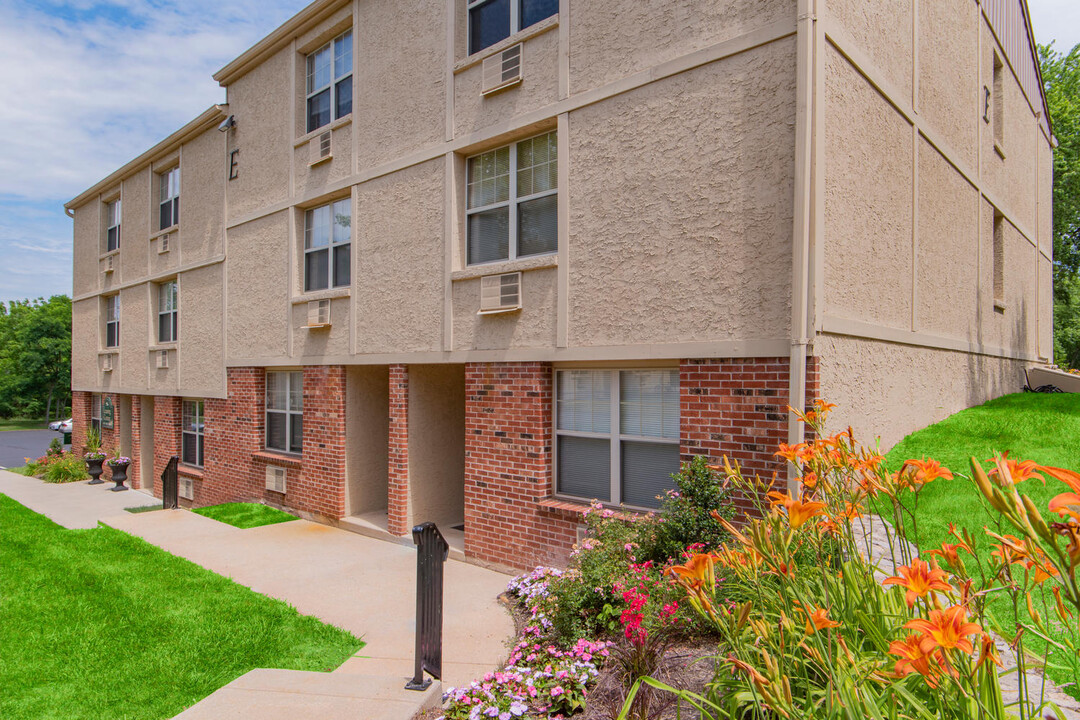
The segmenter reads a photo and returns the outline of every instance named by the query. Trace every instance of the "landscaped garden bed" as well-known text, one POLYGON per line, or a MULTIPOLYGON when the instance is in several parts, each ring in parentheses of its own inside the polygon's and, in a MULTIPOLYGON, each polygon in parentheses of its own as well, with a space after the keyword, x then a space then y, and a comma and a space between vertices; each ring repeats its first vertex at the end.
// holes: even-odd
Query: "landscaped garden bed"
POLYGON ((255 667, 324 671, 335 669, 364 644, 347 632, 298 613, 285 603, 262 595, 108 526, 89 530, 67 530, 0 494, 0 594, 0 716, 7 720, 50 718, 73 720, 84 718, 169 718, 255 667))

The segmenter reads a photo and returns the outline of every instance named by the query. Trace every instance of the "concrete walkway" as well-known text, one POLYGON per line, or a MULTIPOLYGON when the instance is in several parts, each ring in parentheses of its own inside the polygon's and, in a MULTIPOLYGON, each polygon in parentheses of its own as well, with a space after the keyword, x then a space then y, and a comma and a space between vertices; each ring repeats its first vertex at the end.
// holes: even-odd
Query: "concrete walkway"
MULTIPOLYGON (((300 612, 353 632, 367 645, 331 674, 255 669, 177 716, 185 719, 259 717, 364 717, 408 720, 419 707, 439 702, 439 683, 426 694, 400 690, 413 672, 416 556, 415 549, 302 520, 243 530, 182 510, 131 514, 123 508, 161 502, 138 491, 112 493, 107 485, 89 486, 84 483, 53 485, 0 470, 0 492, 68 527, 95 527, 98 521, 143 539, 261 593, 288 602, 300 612)), ((497 601, 510 576, 451 559, 445 566, 443 648, 443 686, 465 685, 504 662, 515 631, 511 616, 497 601)))

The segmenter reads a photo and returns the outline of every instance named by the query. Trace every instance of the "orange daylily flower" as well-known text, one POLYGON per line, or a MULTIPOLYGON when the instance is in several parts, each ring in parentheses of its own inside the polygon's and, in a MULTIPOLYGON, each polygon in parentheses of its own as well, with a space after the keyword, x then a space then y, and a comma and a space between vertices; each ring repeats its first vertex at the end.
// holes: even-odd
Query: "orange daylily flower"
POLYGON ((992 638, 988 633, 984 633, 981 638, 981 648, 980 657, 976 664, 976 670, 987 661, 992 662, 1000 668, 1004 667, 992 638))
POLYGON ((1057 522, 1050 525, 1051 529, 1057 534, 1061 535, 1067 539, 1066 551, 1070 559, 1070 567, 1075 567, 1080 564, 1080 524, 1076 523, 1057 522))
POLYGON ((1021 462, 1008 457, 1008 450, 997 458, 991 458, 987 461, 995 463, 995 467, 989 471, 988 476, 998 475, 1002 478, 1002 482, 1010 482, 1014 485, 1029 479, 1036 478, 1045 482, 1045 478, 1037 471, 1038 465, 1033 461, 1025 461, 1021 462))
POLYGON ((982 628, 976 623, 967 622, 967 609, 959 604, 943 610, 931 610, 928 619, 918 618, 909 621, 902 627, 922 632, 921 649, 927 653, 939 648, 946 650, 955 648, 971 655, 974 649, 967 637, 976 634, 982 634, 982 628))
POLYGON ((782 457, 792 463, 797 464, 801 464, 812 458, 814 454, 813 449, 806 443, 799 443, 795 445, 788 445, 780 442, 778 451, 774 455, 782 457))
POLYGON ((1057 495, 1050 501, 1049 506, 1050 511, 1056 512, 1060 515, 1067 515, 1077 522, 1080 522, 1080 493, 1070 492, 1057 495))
POLYGON ((760 687, 768 684, 768 680, 755 668, 750 664, 740 660, 733 655, 729 655, 726 660, 732 665, 732 675, 737 670, 746 674, 750 680, 760 687))
POLYGON ((925 652, 922 647, 921 638, 917 635, 911 634, 901 641, 894 641, 890 644, 889 653, 901 657, 896 662, 894 668, 895 675, 901 678, 905 677, 913 672, 917 672, 924 676, 928 685, 935 689, 938 685, 936 668, 931 666, 932 654, 925 652))
POLYGON ((710 587, 715 587, 715 581, 713 568, 716 558, 712 553, 699 553, 691 556, 689 560, 683 565, 675 565, 668 570, 681 585, 699 587, 706 584, 710 587))
POLYGON ((1012 535, 998 535, 987 530, 987 534, 1002 541, 992 546, 994 548, 991 553, 991 557, 997 557, 1003 565, 1008 565, 1025 563, 1030 560, 1029 552, 1020 539, 1012 535))
POLYGON ((961 561, 959 554, 959 550, 964 550, 973 555, 972 549, 964 542, 956 543, 943 543, 940 549, 929 550, 926 554, 939 556, 948 563, 950 567, 960 567, 961 561))
POLYGON ((828 617, 828 610, 824 608, 816 608, 809 606, 803 609, 807 612, 808 618, 806 624, 805 632, 809 635, 813 635, 816 631, 840 626, 840 623, 832 620, 828 617))
POLYGON ((822 502, 809 501, 805 502, 792 498, 788 494, 777 491, 772 491, 768 493, 774 506, 783 506, 786 511, 789 523, 793 529, 797 529, 808 520, 824 511, 826 504, 822 502))
POLYGON ((908 589, 904 598, 909 608, 913 607, 915 599, 919 597, 925 597, 931 591, 951 592, 954 588, 946 581, 947 576, 944 571, 936 567, 932 569, 930 565, 923 560, 915 559, 910 566, 896 566, 900 575, 887 578, 881 583, 885 585, 899 585, 908 589))
POLYGON ((912 483, 922 485, 939 478, 949 480, 953 479, 953 473, 948 469, 941 466, 939 462, 931 459, 921 460, 908 459, 901 468, 901 474, 910 467, 915 470, 912 476, 912 483))

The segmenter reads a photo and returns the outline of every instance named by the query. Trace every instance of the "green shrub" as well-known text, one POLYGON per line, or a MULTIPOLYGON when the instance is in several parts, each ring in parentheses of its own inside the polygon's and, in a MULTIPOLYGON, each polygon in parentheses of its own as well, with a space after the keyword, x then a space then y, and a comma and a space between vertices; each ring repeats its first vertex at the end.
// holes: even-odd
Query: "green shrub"
POLYGON ((672 475, 676 488, 667 492, 663 498, 653 536, 644 540, 643 556, 661 564, 671 559, 681 560, 687 546, 694 545, 701 549, 714 549, 726 540, 728 533, 711 514, 714 510, 723 518, 730 519, 734 516, 733 495, 725 486, 716 472, 709 468, 705 456, 695 456, 691 462, 684 464, 679 472, 672 475))
POLYGON ((44 468, 43 478, 46 482, 57 483, 73 482, 89 478, 86 469, 85 462, 80 456, 68 453, 51 459, 44 468))
POLYGON ((52 457, 63 455, 63 444, 59 438, 53 438, 48 447, 46 455, 52 457))

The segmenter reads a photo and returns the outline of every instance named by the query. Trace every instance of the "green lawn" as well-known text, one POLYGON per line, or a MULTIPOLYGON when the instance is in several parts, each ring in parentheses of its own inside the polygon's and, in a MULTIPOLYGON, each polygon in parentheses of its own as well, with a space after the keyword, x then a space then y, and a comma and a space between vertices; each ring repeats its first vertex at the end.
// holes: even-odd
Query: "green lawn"
MULTIPOLYGON (((969 457, 985 460, 1000 452, 1008 451, 1011 458, 1080 471, 1080 394, 1019 393, 1005 396, 959 413, 906 437, 887 454, 886 461, 890 469, 897 470, 906 459, 934 458, 958 475, 953 481, 934 480, 920 492, 916 512, 919 546, 924 550, 939 546, 946 540, 949 522, 968 528, 975 536, 977 550, 984 564, 989 562, 992 539, 985 535, 984 526, 1002 534, 1017 534, 1011 527, 997 522, 995 514, 987 513, 978 491, 970 480, 969 457)), ((1049 522, 1057 517, 1046 509, 1050 499, 1068 488, 1050 477, 1045 486, 1036 478, 1017 485, 1020 492, 1031 497, 1049 522)), ((991 611, 998 622, 1011 627, 1012 609, 1003 596, 991 604, 991 611)), ((1037 599, 1036 606, 1045 617, 1055 617, 1043 599, 1037 599)), ((1072 679, 1059 673, 1050 673, 1059 681, 1072 679)), ((1074 687, 1070 693, 1080 696, 1074 687)), ((910 494, 906 504, 912 505, 910 494)))
POLYGON ((169 718, 254 667, 326 671, 337 667, 364 643, 349 633, 298 613, 286 603, 264 596, 124 533, 104 526, 91 530, 67 530, 0 494, 0 702, 0 716, 7 720, 26 718, 169 718))
POLYGON ((47 429, 48 423, 40 419, 11 418, 13 419, 0 419, 0 431, 17 430, 38 430, 47 429))
POLYGON ((193 510, 195 513, 244 529, 274 524, 296 520, 295 516, 269 506, 256 503, 227 503, 204 507, 193 510))

